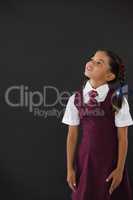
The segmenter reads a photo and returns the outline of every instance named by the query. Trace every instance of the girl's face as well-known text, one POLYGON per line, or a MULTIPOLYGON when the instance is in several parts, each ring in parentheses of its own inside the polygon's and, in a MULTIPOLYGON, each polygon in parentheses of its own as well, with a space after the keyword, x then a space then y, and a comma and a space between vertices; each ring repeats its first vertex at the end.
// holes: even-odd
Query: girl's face
POLYGON ((116 77, 115 76, 110 70, 109 62, 109 58, 106 54, 105 52, 101 51, 97 51, 86 64, 85 66, 85 70, 84 74, 91 79, 96 80, 94 81, 99 81, 106 82, 110 80, 112 80, 116 77))

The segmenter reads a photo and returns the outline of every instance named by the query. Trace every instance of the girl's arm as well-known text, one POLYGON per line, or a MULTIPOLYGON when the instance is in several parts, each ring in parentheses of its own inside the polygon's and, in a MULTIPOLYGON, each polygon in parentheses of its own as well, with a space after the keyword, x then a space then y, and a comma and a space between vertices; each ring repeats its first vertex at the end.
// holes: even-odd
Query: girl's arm
POLYGON ((74 169, 73 163, 74 161, 74 156, 76 148, 77 141, 78 137, 78 127, 76 124, 75 126, 69 125, 69 127, 67 137, 67 169, 68 171, 74 169))
POLYGON ((106 180, 106 181, 110 181, 110 179, 114 178, 113 179, 111 183, 111 185, 109 189, 109 193, 112 194, 112 193, 117 186, 118 188, 118 186, 122 180, 124 167, 127 153, 128 143, 127 133, 128 131, 128 126, 124 126, 126 127, 118 127, 118 158, 117 165, 116 169, 113 170, 106 180))
POLYGON ((124 166, 127 154, 128 146, 128 126, 124 126, 126 127, 117 127, 118 129, 118 158, 117 165, 117 169, 123 172, 124 168, 124 166))

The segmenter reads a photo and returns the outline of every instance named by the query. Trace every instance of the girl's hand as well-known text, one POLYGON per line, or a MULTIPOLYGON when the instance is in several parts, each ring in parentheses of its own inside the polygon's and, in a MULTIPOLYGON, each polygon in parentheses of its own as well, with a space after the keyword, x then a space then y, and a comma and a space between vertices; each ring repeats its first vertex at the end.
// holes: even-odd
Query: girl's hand
POLYGON ((111 179, 113 179, 109 190, 110 196, 114 190, 118 187, 122 180, 123 172, 123 171, 117 168, 114 170, 113 170, 106 180, 107 182, 111 179))
POLYGON ((76 170, 72 169, 68 171, 67 180, 68 183, 70 187, 73 191, 75 191, 76 183, 76 178, 75 171, 76 170))

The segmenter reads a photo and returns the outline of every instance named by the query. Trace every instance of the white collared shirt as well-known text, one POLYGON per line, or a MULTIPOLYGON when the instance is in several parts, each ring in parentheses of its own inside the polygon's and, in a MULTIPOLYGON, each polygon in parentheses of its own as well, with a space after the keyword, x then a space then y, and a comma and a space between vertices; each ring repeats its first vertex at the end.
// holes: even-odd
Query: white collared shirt
MULTIPOLYGON (((68 125, 79 125, 80 123, 80 119, 78 113, 79 112, 77 108, 74 103, 75 93, 69 97, 66 107, 63 118, 62 119, 62 123, 64 123, 68 125)), ((121 109, 120 108, 119 112, 115 112, 115 126, 117 127, 121 127, 133 125, 133 120, 131 116, 130 111, 129 105, 126 97, 124 95, 124 101, 123 101, 121 109)), ((95 89, 92 87, 89 80, 86 83, 85 87, 83 89, 83 99, 85 103, 87 103, 89 99, 89 97, 88 92, 93 89, 94 90, 95 90, 98 92, 98 96, 96 96, 96 100, 99 102, 100 102, 104 101, 108 93, 109 89, 109 85, 106 83, 100 86, 95 89)))

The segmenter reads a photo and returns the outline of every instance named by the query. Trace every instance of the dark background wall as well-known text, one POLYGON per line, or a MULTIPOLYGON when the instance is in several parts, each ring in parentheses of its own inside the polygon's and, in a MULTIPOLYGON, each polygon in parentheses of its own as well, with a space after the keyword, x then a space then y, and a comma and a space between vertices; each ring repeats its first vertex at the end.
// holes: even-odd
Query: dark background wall
MULTIPOLYGON (((1 1, 0 10, 0 110, 0 125, 1 129, 0 134, 0 198, 3 200, 11 199, 22 200, 31 200, 35 199, 39 200, 55 200, 70 199, 70 190, 66 182, 66 148, 67 126, 62 124, 61 122, 67 98, 60 102, 60 98, 64 91, 70 94, 78 88, 83 74, 85 62, 92 53, 99 48, 105 48, 112 49, 124 58, 127 68, 127 77, 129 89, 132 91, 132 64, 132 42, 133 28, 132 24, 133 12, 132 14, 133 5, 131 1, 64 1, 17 1, 1 1), (56 100, 58 100, 55 104, 48 107, 43 105, 44 100, 42 96, 44 87, 49 85, 49 89, 47 95, 47 103, 52 103, 56 100), (22 101, 20 106, 14 106, 9 105, 7 99, 14 103, 20 101, 20 95, 22 101), (33 112, 28 111, 31 104, 29 100, 34 95, 34 101, 33 112), (35 115, 34 110, 35 108, 39 109, 41 115, 35 115), (27 97, 27 106, 22 100, 27 97), (46 110, 50 112, 45 116, 46 110), (17 86, 13 90, 12 86, 17 86), (54 92, 58 90, 58 95, 54 92), (8 92, 12 88, 10 94, 8 92)), ((133 185, 133 160, 132 156, 133 152, 133 128, 129 126, 129 136, 128 161, 129 176, 133 185)), ((132 92, 130 92, 129 99, 131 114, 133 113, 132 106, 132 92)), ((68 98, 68 95, 63 96, 68 98)))

